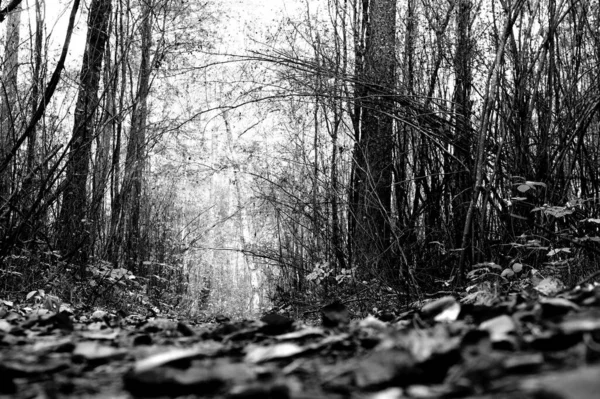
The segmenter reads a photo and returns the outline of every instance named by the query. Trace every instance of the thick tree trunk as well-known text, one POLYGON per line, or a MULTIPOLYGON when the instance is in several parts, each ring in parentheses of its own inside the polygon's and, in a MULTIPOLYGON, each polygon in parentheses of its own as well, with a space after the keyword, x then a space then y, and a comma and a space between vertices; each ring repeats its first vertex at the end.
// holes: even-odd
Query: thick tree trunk
POLYGON ((392 265, 390 250, 391 238, 391 205, 393 164, 392 159, 394 124, 392 115, 394 102, 393 97, 395 82, 395 32, 396 0, 370 0, 368 8, 368 19, 363 68, 359 90, 363 95, 360 103, 362 116, 359 139, 355 154, 356 170, 355 180, 357 196, 354 210, 355 228, 353 239, 355 260, 367 275, 377 274, 395 278, 398 272, 392 265))
POLYGON ((70 145, 70 150, 64 187, 63 201, 59 219, 60 223, 59 229, 58 246, 63 254, 81 265, 81 272, 85 271, 85 264, 89 255, 89 224, 87 218, 87 184, 92 141, 95 129, 94 122, 94 117, 98 104, 97 96, 105 47, 108 36, 107 28, 111 12, 111 0, 93 0, 90 8, 86 41, 86 46, 80 76, 80 87, 75 111, 73 136, 70 145))

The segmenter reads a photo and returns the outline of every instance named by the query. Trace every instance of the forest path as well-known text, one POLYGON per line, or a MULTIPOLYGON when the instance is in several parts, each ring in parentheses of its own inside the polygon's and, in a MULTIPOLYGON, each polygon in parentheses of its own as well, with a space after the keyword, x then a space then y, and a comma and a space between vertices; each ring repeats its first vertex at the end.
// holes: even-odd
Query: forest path
POLYGON ((0 300, 0 398, 122 398, 145 397, 272 398, 370 398, 375 399, 460 397, 505 398, 591 399, 600 397, 600 286, 573 290, 556 297, 546 297, 531 291, 496 299, 493 306, 463 304, 451 297, 443 297, 397 316, 386 322, 372 316, 350 322, 348 309, 340 303, 322 308, 322 326, 310 326, 277 314, 270 314, 257 321, 230 321, 223 317, 219 323, 196 323, 192 320, 135 315, 121 316, 98 310, 88 314, 25 308, 0 300))

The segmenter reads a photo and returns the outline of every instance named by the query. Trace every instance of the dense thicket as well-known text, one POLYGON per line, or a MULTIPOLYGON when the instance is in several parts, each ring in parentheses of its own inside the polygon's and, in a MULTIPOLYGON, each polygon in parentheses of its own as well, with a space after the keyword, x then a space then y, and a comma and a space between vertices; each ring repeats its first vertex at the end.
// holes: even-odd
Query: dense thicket
POLYGON ((279 64, 279 83, 305 99, 303 106, 314 111, 314 145, 302 167, 306 184, 301 188, 282 180, 272 185, 280 196, 263 196, 294 230, 285 230, 277 259, 288 271, 282 281, 287 289, 304 287, 306 281, 317 282, 320 290, 343 289, 341 282, 350 281, 346 295, 383 292, 372 287, 382 283, 403 296, 469 283, 464 279, 479 276, 472 269, 491 271, 497 278, 493 284, 510 284, 515 271, 559 277, 569 283, 596 269, 597 243, 598 97, 597 2, 483 1, 458 0, 441 3, 418 1, 389 2, 373 0, 360 2, 330 1, 288 30, 287 45, 260 52, 261 60, 279 64), (385 70, 388 47, 394 45, 394 68, 374 78, 367 70, 375 52, 377 66, 385 70), (396 13, 395 38, 385 40, 379 35, 391 23, 380 18, 396 13), (363 189, 375 194, 367 201, 359 199, 363 189), (360 251, 365 245, 374 252, 361 259, 360 251), (392 119, 391 135, 382 125, 392 119), (378 144, 372 145, 372 132, 376 132, 378 144))
POLYGON ((473 0, 331 0, 286 2, 286 7, 267 13, 262 2, 244 0, 235 8, 225 2, 158 0, 98 0, 68 3, 59 17, 53 15, 43 0, 37 0, 25 11, 16 0, 3 5, 0 14, 4 29, 0 107, 0 191, 1 289, 9 295, 45 288, 66 299, 116 295, 116 281, 138 276, 141 301, 175 305, 194 314, 204 309, 255 312, 278 301, 301 306, 323 297, 406 300, 449 287, 463 287, 487 271, 497 286, 514 284, 514 274, 556 276, 569 283, 595 270, 597 262, 599 194, 600 8, 598 1, 473 0), (87 21, 82 48, 73 45, 73 29, 87 21), (62 21, 64 39, 48 29, 53 17, 62 21))

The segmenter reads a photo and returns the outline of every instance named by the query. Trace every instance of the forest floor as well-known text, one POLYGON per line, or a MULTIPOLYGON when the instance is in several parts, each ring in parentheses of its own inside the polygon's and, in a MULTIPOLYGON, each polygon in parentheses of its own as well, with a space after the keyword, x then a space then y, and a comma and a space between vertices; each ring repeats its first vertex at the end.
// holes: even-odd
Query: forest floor
POLYGON ((113 314, 107 311, 77 312, 55 304, 28 307, 0 300, 0 398, 121 398, 144 397, 271 398, 368 398, 372 399, 476 397, 481 398, 600 399, 600 286, 589 285, 550 298, 532 290, 497 298, 491 306, 464 303, 451 296, 439 298, 403 313, 354 319, 343 303, 334 303, 321 309, 322 319, 319 325, 310 325, 273 312, 256 321, 231 321, 222 316, 210 323, 159 316, 113 314))

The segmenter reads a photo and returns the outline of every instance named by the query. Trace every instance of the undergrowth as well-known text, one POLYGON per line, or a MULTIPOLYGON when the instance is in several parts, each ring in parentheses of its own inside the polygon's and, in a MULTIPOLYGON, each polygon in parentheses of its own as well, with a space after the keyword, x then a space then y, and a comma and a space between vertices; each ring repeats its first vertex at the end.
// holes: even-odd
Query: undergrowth
MULTIPOLYGON (((355 316, 362 317, 370 313, 398 312, 413 304, 442 295, 454 294, 475 302, 489 304, 500 295, 534 288, 556 292, 585 281, 600 270, 600 219, 591 216, 586 201, 576 200, 561 206, 544 205, 533 208, 534 226, 530 231, 478 250, 484 258, 468 266, 463 286, 455 286, 458 251, 448 250, 440 240, 415 242, 405 248, 408 273, 403 284, 392 284, 374 273, 368 279, 354 267, 337 269, 325 261, 317 263, 304 275, 301 283, 281 277, 268 281, 268 297, 263 301, 262 312, 276 311, 289 314, 292 318, 309 320, 316 317, 320 308, 335 299, 345 303, 355 316)), ((66 303, 77 309, 101 308, 130 313, 175 314, 210 319, 219 313, 243 317, 248 299, 225 282, 207 281, 198 293, 190 292, 189 278, 181 265, 152 262, 144 262, 137 267, 136 273, 100 260, 95 260, 83 268, 65 261, 54 251, 20 249, 2 259, 0 270, 0 299, 14 301, 42 301, 52 298, 51 302, 66 303), (227 303, 216 303, 211 290, 227 290, 227 303), (196 302, 193 307, 188 303, 191 296, 196 302)))

